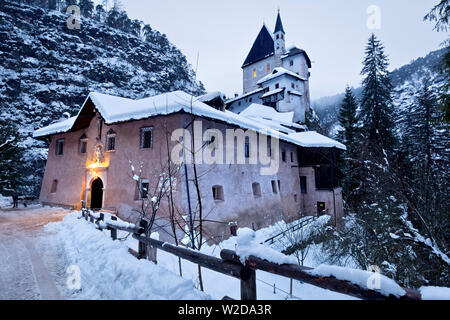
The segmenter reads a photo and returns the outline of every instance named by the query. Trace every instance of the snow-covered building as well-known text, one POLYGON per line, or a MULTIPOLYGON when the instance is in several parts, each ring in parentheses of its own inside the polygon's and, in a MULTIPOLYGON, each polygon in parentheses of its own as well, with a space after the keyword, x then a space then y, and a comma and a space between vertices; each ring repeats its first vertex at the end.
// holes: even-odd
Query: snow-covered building
POLYGON ((305 114, 310 108, 309 82, 311 62, 306 52, 296 47, 285 48, 285 33, 279 12, 278 11, 274 32, 270 32, 266 25, 262 27, 242 66, 243 72, 243 94, 226 101, 226 107, 231 111, 239 113, 253 103, 262 104, 273 108, 280 112, 294 112, 294 122, 305 123, 305 114))
MULTIPOLYGON (((133 220, 144 196, 141 190, 149 190, 158 184, 159 178, 177 146, 189 135, 200 138, 207 142, 195 148, 199 152, 214 154, 219 161, 215 163, 197 162, 197 170, 201 179, 199 184, 203 210, 209 221, 237 222, 239 226, 263 227, 281 219, 282 215, 294 218, 301 214, 308 215, 328 213, 336 219, 343 215, 341 190, 335 176, 334 160, 339 150, 346 149, 342 144, 312 131, 304 131, 302 126, 294 121, 295 112, 279 112, 268 106, 253 103, 239 114, 220 108, 212 107, 201 101, 220 101, 222 94, 194 97, 181 90, 138 100, 91 92, 76 116, 49 125, 34 132, 34 138, 47 140, 49 144, 48 158, 41 188, 40 201, 45 204, 55 204, 79 208, 82 199, 91 208, 115 209, 123 219, 133 220), (251 162, 251 155, 266 153, 271 164, 277 163, 275 170, 263 175, 261 170, 269 165, 251 162), (235 161, 235 150, 245 150, 244 162, 235 161), (177 138, 172 135, 183 127, 190 133, 177 138), (253 143, 250 137, 258 132, 258 143, 253 143), (130 161, 137 170, 133 173, 130 167, 130 161), (233 157, 231 161, 228 157, 231 150, 233 157), (139 179, 134 178, 139 168, 139 179), (233 135, 228 136, 230 129, 233 135)), ((188 181, 182 173, 175 184, 174 203, 178 211, 187 213, 189 201, 195 207, 196 196, 194 192, 192 163, 187 163, 188 181)), ((230 234, 227 225, 222 223, 204 223, 213 235, 230 234)), ((167 203, 163 202, 158 213, 162 218, 167 217, 167 203)))

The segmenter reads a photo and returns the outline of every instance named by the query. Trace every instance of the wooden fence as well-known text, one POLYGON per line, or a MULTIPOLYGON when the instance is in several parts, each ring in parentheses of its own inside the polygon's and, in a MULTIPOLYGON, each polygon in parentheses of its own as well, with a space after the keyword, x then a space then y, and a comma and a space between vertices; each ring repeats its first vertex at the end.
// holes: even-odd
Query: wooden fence
MULTIPOLYGON (((145 236, 144 229, 146 221, 142 221, 139 227, 136 226, 132 227, 105 221, 103 213, 95 213, 86 209, 82 209, 82 215, 86 220, 96 224, 99 229, 105 229, 110 230, 112 239, 117 240, 117 230, 125 231, 133 234, 133 238, 139 241, 138 252, 131 250, 129 251, 139 259, 149 259, 156 262, 156 250, 162 250, 167 252, 205 268, 236 278, 240 280, 240 286, 241 300, 257 300, 256 277, 256 270, 260 270, 299 281, 311 284, 315 286, 355 297, 362 299, 389 299, 412 300, 421 300, 421 295, 417 290, 404 288, 406 295, 399 297, 392 295, 386 295, 381 292, 361 287, 348 281, 338 279, 334 277, 328 277, 313 275, 308 272, 311 268, 290 264, 279 265, 253 256, 248 257, 243 265, 235 251, 225 249, 220 252, 220 258, 204 254, 186 247, 177 246, 145 236)), ((112 221, 117 218, 111 216, 112 221)))

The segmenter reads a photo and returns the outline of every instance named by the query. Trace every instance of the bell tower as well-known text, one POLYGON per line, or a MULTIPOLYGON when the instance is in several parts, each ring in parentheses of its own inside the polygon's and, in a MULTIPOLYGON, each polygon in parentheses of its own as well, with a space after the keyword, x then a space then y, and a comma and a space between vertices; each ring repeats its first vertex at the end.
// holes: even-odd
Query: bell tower
POLYGON ((274 32, 274 36, 275 54, 280 55, 285 53, 285 34, 282 23, 280 15, 280 11, 278 8, 278 11, 275 28, 274 32))

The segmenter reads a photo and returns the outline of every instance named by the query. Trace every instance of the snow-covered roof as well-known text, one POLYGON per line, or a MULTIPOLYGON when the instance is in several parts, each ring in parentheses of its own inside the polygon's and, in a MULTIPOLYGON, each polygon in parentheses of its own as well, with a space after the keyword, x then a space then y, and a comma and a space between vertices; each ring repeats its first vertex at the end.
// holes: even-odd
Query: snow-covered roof
POLYGON ((231 104, 231 103, 244 98, 260 92, 264 90, 263 88, 260 88, 256 89, 241 95, 230 99, 225 102, 227 104, 231 104))
POLYGON ((304 95, 300 92, 296 90, 289 90, 288 93, 300 96, 302 96, 304 95))
MULTIPOLYGON (((77 116, 48 126, 35 131, 33 137, 42 137, 71 130, 76 119, 89 99, 91 100, 107 124, 143 119, 159 115, 166 115, 176 113, 182 111, 193 114, 197 116, 208 118, 220 121, 246 129, 262 132, 268 135, 278 136, 281 140, 301 146, 306 147, 336 147, 345 150, 345 146, 333 140, 318 134, 306 136, 298 136, 285 134, 249 117, 236 114, 230 111, 220 111, 213 108, 198 100, 189 94, 182 91, 175 91, 137 100, 109 95, 95 92, 91 92, 86 99, 77 116)), ((289 117, 286 115, 278 117, 289 117)), ((264 112, 271 112, 267 110, 264 112)))
POLYGON ((250 118, 254 117, 258 117, 278 121, 276 122, 292 123, 293 121, 294 112, 277 112, 274 108, 256 103, 253 103, 243 111, 239 115, 250 118))
POLYGON ((308 80, 294 72, 293 72, 282 67, 276 67, 278 68, 274 68, 272 72, 267 75, 259 80, 257 83, 257 84, 261 84, 268 81, 280 76, 285 75, 289 75, 300 80, 304 80, 304 81, 308 80))
POLYGON ((54 123, 53 123, 47 126, 34 131, 33 136, 34 137, 38 137, 45 136, 53 134, 65 132, 71 129, 77 117, 76 116, 54 123))
POLYGON ((218 98, 222 99, 223 95, 220 91, 215 91, 213 92, 209 92, 203 95, 197 97, 196 99, 203 102, 207 102, 215 99, 218 98))
POLYGON ((275 89, 267 92, 262 95, 261 98, 264 98, 272 95, 277 94, 285 90, 283 89, 285 88, 277 88, 279 89, 275 89))
POLYGON ((341 149, 346 150, 346 146, 332 139, 327 137, 320 134, 315 131, 307 131, 303 132, 297 132, 288 135, 295 140, 302 141, 305 147, 335 147, 341 149))

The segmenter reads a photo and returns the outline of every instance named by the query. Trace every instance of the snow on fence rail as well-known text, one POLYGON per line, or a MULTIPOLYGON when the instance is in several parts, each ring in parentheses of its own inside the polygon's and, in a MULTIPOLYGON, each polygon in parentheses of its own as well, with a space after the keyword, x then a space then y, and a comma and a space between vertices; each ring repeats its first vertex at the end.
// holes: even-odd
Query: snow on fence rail
MULTIPOLYGON (((370 289, 359 281, 352 281, 347 277, 339 278, 339 273, 332 272, 324 273, 317 269, 290 264, 279 264, 251 255, 245 258, 245 264, 234 250, 223 249, 220 253, 220 258, 204 254, 189 248, 177 246, 145 236, 144 230, 146 221, 142 219, 140 227, 124 222, 110 222, 116 219, 113 215, 107 222, 103 213, 95 213, 83 207, 82 215, 86 220, 96 224, 99 229, 106 229, 111 231, 111 236, 115 241, 117 237, 117 229, 132 233, 134 238, 139 241, 139 252, 129 251, 139 259, 148 259, 156 262, 156 250, 159 249, 191 262, 220 273, 239 279, 241 283, 241 300, 256 300, 256 269, 311 284, 315 286, 362 299, 390 299, 413 300, 421 300, 421 293, 414 289, 402 288, 401 294, 387 290, 370 289)), ((387 280, 399 287, 394 281, 383 276, 387 280)), ((349 269, 349 271, 363 271, 349 269)))

